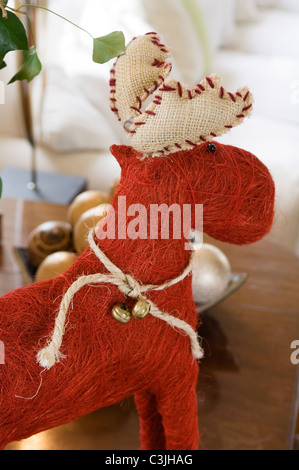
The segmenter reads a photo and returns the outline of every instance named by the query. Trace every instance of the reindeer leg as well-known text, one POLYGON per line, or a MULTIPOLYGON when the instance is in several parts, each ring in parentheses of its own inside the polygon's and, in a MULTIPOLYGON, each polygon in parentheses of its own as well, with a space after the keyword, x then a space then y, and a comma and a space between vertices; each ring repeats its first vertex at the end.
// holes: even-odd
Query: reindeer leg
POLYGON ((155 395, 147 390, 146 390, 135 393, 135 401, 140 419, 140 430, 141 450, 161 450, 165 449, 165 436, 161 416, 157 409, 157 400, 155 395))
POLYGON ((164 382, 159 394, 157 406, 162 418, 166 440, 166 450, 197 450, 199 443, 196 385, 198 374, 198 366, 195 362, 194 364, 185 376, 182 374, 181 378, 174 383, 168 380, 164 382))

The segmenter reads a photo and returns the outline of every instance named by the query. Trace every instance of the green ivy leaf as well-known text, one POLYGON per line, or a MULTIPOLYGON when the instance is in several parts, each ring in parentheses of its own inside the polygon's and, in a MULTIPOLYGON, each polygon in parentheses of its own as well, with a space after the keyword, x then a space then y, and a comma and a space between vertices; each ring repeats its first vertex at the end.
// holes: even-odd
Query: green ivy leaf
POLYGON ((1 61, 0 62, 0 70, 6 67, 7 65, 5 61, 3 60, 1 61))
POLYGON ((115 31, 103 37, 94 38, 93 53, 93 60, 94 62, 102 64, 109 61, 109 60, 122 54, 125 52, 125 39, 124 34, 120 31, 115 31))
POLYGON ((28 50, 28 43, 25 29, 22 23, 19 19, 13 12, 7 11, 7 18, 3 18, 0 14, 0 62, 2 62, 6 54, 11 51, 18 50, 28 50))
POLYGON ((36 46, 31 46, 28 51, 23 51, 23 60, 21 66, 19 70, 13 77, 10 81, 9 85, 17 80, 26 80, 29 82, 42 71, 42 66, 40 61, 36 52, 36 46))

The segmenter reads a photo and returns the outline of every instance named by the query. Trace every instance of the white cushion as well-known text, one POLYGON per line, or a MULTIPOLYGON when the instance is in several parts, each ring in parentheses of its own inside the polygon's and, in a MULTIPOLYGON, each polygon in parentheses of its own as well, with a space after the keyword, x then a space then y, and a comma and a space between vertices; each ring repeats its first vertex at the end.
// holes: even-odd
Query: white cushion
POLYGON ((198 3, 203 12, 205 18, 207 31, 208 33, 213 54, 219 47, 224 47, 233 41, 235 34, 235 0, 197 0, 198 3))
POLYGON ((298 0, 255 0, 258 6, 272 8, 284 9, 287 10, 299 12, 299 4, 298 0))
POLYGON ((101 113, 101 106, 97 107, 94 104, 89 98, 86 90, 91 91, 88 77, 85 78, 84 87, 82 82, 77 83, 62 70, 58 68, 51 67, 47 72, 46 78, 47 82, 44 92, 40 128, 39 142, 58 152, 68 152, 74 150, 93 150, 98 149, 103 150, 107 149, 114 143, 118 143, 117 131, 122 132, 121 126, 112 126, 117 123, 111 112, 109 106, 109 92, 108 85, 103 84, 102 93, 99 88, 100 80, 97 81, 98 91, 92 88, 92 92, 97 92, 103 103, 102 109, 107 111, 105 114, 101 113), (108 114, 108 110, 111 114, 111 122, 104 116, 108 114))
POLYGON ((236 21, 243 22, 248 22, 257 21, 259 18, 259 11, 255 2, 255 0, 235 0, 236 14, 236 21))
POLYGON ((260 11, 260 20, 255 23, 238 23, 235 37, 234 48, 245 53, 251 53, 265 55, 270 55, 278 57, 290 57, 299 59, 299 30, 298 26, 299 22, 299 15, 292 12, 272 9, 264 9, 260 11))
POLYGON ((299 59, 295 59, 284 57, 277 57, 258 54, 243 54, 242 52, 231 50, 222 50, 215 59, 213 66, 213 71, 217 71, 223 78, 225 88, 234 92, 240 87, 246 85, 250 88, 255 100, 254 107, 256 114, 285 121, 299 124, 299 59))
MULTIPOLYGON (((92 61, 93 42, 89 35, 56 17, 50 15, 47 19, 47 27, 48 35, 45 48, 44 65, 46 78, 40 114, 40 121, 38 142, 59 153, 89 150, 107 150, 112 143, 121 143, 124 133, 114 114, 110 111, 109 92, 109 80, 112 61, 103 65, 97 64, 92 61), (53 47, 57 42, 59 37, 59 47, 53 47)), ((55 0, 50 0, 49 7, 59 13, 85 28, 95 37, 107 34, 114 30, 124 30, 127 42, 136 34, 144 34, 153 28, 142 20, 135 12, 136 0, 130 0, 131 8, 125 3, 118 0, 118 8, 108 0, 101 0, 100 3, 94 0, 87 0, 83 3, 77 0, 66 0, 62 2, 55 0)))
POLYGON ((276 213, 273 227, 270 235, 272 239, 292 250, 298 250, 299 230, 299 149, 297 144, 299 141, 299 130, 298 126, 285 123, 272 119, 257 116, 253 114, 252 118, 248 119, 240 126, 234 129, 229 133, 217 140, 223 143, 239 147, 249 151, 256 155, 270 170, 276 186, 276 203, 275 207, 276 213))
POLYGON ((171 57, 174 61, 175 66, 173 67, 172 76, 188 85, 194 85, 200 78, 205 65, 203 51, 192 20, 188 12, 185 8, 181 0, 141 0, 141 4, 143 9, 143 14, 146 22, 152 26, 152 30, 160 34, 165 44, 171 48, 171 57), (178 35, 178 27, 180 32, 178 35))

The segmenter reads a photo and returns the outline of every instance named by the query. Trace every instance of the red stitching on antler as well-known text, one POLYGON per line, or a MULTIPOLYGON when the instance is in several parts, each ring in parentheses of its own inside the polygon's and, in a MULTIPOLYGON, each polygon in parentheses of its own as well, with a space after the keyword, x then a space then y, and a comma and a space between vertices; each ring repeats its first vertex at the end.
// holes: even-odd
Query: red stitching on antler
POLYGON ((243 108, 242 110, 243 112, 249 110, 252 106, 252 104, 250 104, 250 105, 243 108))
POLYGON ((132 106, 130 108, 136 111, 137 113, 138 111, 141 115, 143 113, 140 111, 141 110, 136 107, 132 106))
POLYGON ((155 116, 157 114, 153 112, 154 111, 146 110, 145 113, 149 115, 155 116))
POLYGON ((198 145, 194 143, 189 140, 185 140, 185 141, 187 144, 192 146, 195 147, 198 145))
POLYGON ((220 89, 220 98, 223 99, 224 95, 224 89, 222 86, 220 89))
POLYGON ((165 62, 166 61, 160 61, 157 59, 155 59, 152 65, 153 66, 160 68, 160 67, 164 66, 165 62))
POLYGON ((236 102, 235 96, 231 93, 229 92, 227 92, 228 96, 230 97, 232 101, 236 102))
POLYGON ((206 80, 211 88, 214 89, 215 87, 213 82, 211 78, 210 77, 206 77, 206 80))
POLYGON ((153 91, 156 91, 158 89, 159 85, 155 80, 154 83, 154 87, 153 91))
POLYGON ((138 103, 139 107, 139 110, 142 106, 142 101, 140 97, 138 96, 137 95, 136 99, 138 103))
POLYGON ((115 78, 111 78, 109 82, 109 85, 113 87, 116 86, 116 79, 115 78))
POLYGON ((177 85, 178 87, 178 93, 180 97, 182 97, 183 91, 182 90, 182 86, 180 82, 179 81, 177 85))
POLYGON ((176 91, 176 89, 172 87, 168 86, 167 86, 164 84, 162 88, 159 89, 162 91, 168 92, 175 91, 176 91))
POLYGON ((245 101, 246 101, 248 97, 250 92, 248 91, 245 95, 243 99, 245 101))

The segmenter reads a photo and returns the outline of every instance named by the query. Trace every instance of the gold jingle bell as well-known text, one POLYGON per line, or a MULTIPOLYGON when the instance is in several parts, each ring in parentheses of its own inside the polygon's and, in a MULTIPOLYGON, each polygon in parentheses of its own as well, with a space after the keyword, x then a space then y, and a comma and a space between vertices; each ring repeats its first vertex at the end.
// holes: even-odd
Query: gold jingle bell
POLYGON ((112 309, 112 316, 119 322, 123 324, 124 324, 128 323, 131 319, 132 318, 131 313, 127 310, 126 309, 124 304, 116 304, 112 309))
POLYGON ((146 317, 150 311, 151 307, 150 303, 143 299, 139 299, 134 306, 132 310, 132 315, 133 317, 138 319, 142 319, 146 317))

